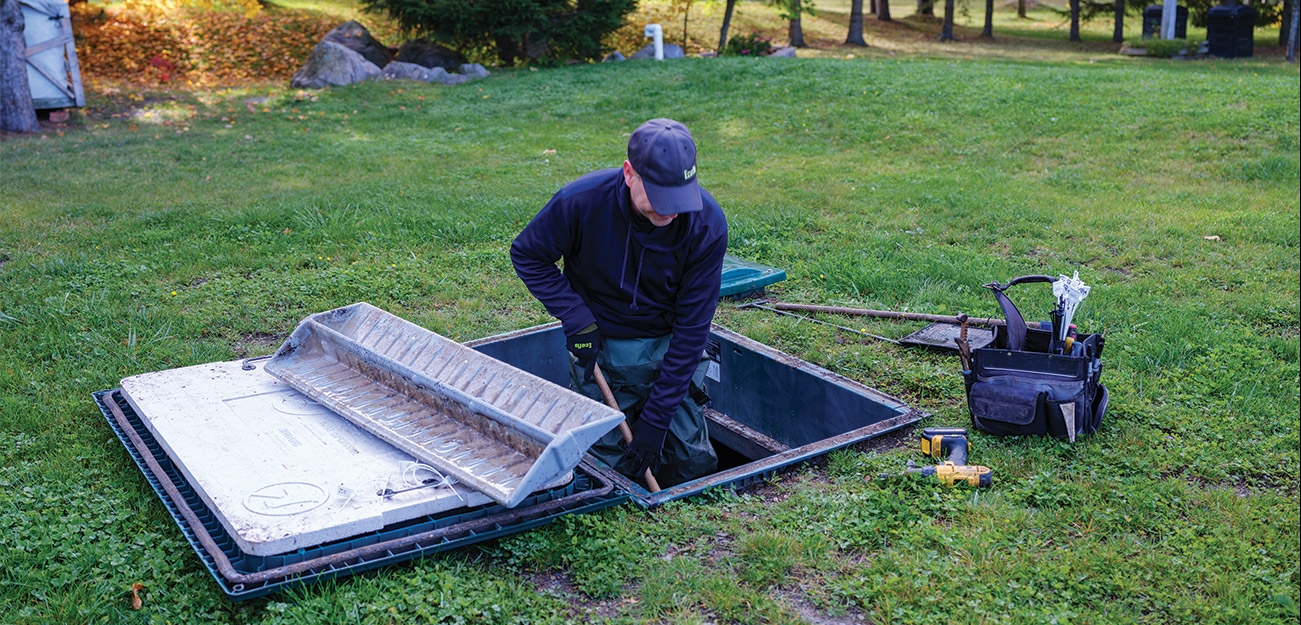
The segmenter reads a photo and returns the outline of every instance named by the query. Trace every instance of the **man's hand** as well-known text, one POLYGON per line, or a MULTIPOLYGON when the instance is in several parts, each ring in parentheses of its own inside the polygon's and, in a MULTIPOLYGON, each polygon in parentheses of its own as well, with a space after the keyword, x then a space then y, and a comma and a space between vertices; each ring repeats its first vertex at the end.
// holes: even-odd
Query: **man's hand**
POLYGON ((667 430, 655 427, 640 419, 633 427, 633 437, 626 450, 620 464, 626 461, 635 464, 637 468, 633 475, 640 477, 649 469, 652 474, 658 472, 661 464, 661 452, 666 438, 667 430))
POLYGON ((594 323, 589 329, 568 337, 566 346, 569 352, 576 358, 578 366, 584 370, 583 382, 587 382, 593 380, 593 373, 600 347, 600 332, 594 323))

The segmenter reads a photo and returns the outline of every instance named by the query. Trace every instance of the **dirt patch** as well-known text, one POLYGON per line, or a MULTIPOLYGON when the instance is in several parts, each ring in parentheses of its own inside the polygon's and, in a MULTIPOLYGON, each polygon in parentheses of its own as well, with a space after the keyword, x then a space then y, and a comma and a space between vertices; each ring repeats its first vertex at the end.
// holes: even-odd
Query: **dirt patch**
POLYGON ((269 355, 284 341, 283 337, 265 333, 252 333, 244 335, 231 347, 237 358, 244 358, 255 356, 269 355))
POLYGON ((798 589, 791 589, 787 590, 775 590, 773 594, 775 599, 804 621, 812 625, 857 625, 870 622, 867 616, 856 608, 847 608, 846 613, 838 616, 833 616, 822 612, 808 600, 804 592, 798 589))
POLYGON ((587 622, 611 620, 621 615, 622 611, 621 607, 627 600, 623 598, 608 600, 594 600, 574 587, 568 575, 561 570, 549 569, 544 571, 526 571, 519 574, 525 579, 540 593, 564 599, 568 603, 570 617, 577 622, 587 622))
POLYGON ((914 448, 917 444, 915 440, 915 428, 910 426, 881 435, 855 445, 851 448, 860 452, 874 452, 881 454, 901 448, 914 448))

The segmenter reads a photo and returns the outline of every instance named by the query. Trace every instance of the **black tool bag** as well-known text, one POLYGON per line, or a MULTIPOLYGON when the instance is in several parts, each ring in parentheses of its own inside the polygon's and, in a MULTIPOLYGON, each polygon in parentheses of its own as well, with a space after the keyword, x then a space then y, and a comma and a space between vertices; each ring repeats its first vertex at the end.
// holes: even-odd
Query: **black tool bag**
POLYGON ((985 286, 993 291, 1007 320, 1007 325, 996 327, 993 345, 972 351, 971 370, 963 372, 969 407, 975 429, 998 435, 1048 435, 1073 442, 1078 435, 1090 433, 1099 427, 1108 404, 1108 391, 1100 382, 1103 336, 1095 334, 1078 334, 1070 353, 1052 353, 1056 345, 1052 330, 1028 327, 1004 291, 1017 284, 1054 281, 1049 276, 1022 276, 1004 285, 996 282, 985 286))

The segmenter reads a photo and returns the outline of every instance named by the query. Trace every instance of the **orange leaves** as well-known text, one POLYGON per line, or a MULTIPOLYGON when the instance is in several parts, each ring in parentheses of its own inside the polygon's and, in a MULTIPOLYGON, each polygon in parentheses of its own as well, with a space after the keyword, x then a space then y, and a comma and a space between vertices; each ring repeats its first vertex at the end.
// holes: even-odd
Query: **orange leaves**
POLYGON ((217 6, 240 7, 240 12, 193 9, 173 9, 162 13, 127 9, 110 11, 80 3, 72 6, 82 71, 88 80, 120 81, 138 85, 180 85, 197 86, 232 85, 261 81, 287 81, 327 31, 337 25, 333 19, 317 15, 284 11, 247 17, 247 4, 257 5, 256 0, 193 0, 217 6))

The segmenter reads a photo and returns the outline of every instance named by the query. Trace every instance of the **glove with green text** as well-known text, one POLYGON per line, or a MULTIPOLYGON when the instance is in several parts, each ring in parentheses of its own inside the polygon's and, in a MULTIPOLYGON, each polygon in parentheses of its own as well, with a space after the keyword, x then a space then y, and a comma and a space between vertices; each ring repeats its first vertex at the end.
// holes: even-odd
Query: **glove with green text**
POLYGON ((600 347, 600 333, 598 328, 593 324, 590 329, 568 337, 566 346, 568 350, 575 358, 579 367, 583 369, 584 373, 583 382, 590 382, 593 378, 593 373, 600 347))

